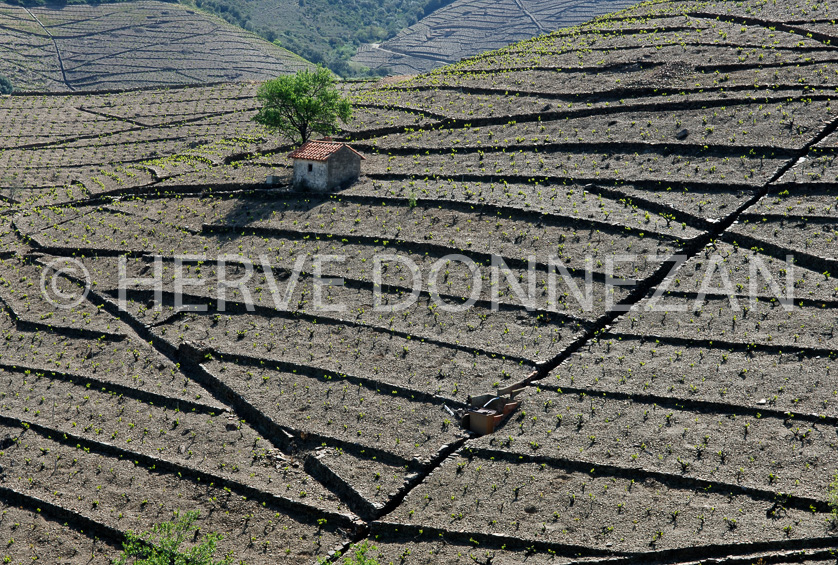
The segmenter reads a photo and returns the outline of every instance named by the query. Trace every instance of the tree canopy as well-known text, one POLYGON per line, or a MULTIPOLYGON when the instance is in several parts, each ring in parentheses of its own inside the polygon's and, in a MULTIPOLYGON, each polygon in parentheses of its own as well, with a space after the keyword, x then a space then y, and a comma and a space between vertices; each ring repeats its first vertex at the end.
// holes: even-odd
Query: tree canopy
POLYGON ((301 144, 308 140, 313 132, 328 135, 338 130, 338 121, 348 122, 352 114, 351 106, 348 100, 342 97, 335 86, 335 78, 329 70, 323 67, 318 67, 314 70, 305 69, 293 75, 287 75, 265 82, 258 90, 257 97, 263 105, 253 119, 257 122, 288 137, 295 143, 301 144))

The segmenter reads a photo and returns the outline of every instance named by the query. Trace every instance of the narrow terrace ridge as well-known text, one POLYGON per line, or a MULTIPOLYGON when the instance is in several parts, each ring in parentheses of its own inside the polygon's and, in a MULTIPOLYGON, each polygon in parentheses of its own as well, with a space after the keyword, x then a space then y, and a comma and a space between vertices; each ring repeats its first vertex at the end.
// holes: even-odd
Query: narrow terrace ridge
MULTIPOLYGON (((609 72, 649 70, 662 67, 665 63, 651 61, 647 62, 629 64, 624 63, 608 66, 601 66, 561 67, 557 65, 551 66, 535 66, 505 67, 501 70, 489 67, 482 68, 469 67, 468 72, 475 74, 493 75, 534 71, 552 72, 550 71, 572 74, 599 74, 609 72)), ((694 72, 698 73, 729 72, 744 70, 750 70, 813 66, 821 64, 833 64, 838 62, 838 58, 832 58, 816 59, 809 58, 798 61, 763 62, 734 63, 714 65, 701 65, 693 67, 694 72)), ((643 50, 645 47, 626 47, 625 50, 643 50)), ((820 52, 825 50, 818 48, 813 48, 815 52, 820 52)), ((801 52, 795 49, 789 51, 796 54, 801 52)), ((446 74, 455 74, 454 70, 446 74)))
POLYGON ((104 330, 99 330, 89 329, 72 325, 56 324, 46 322, 42 322, 23 317, 13 310, 11 306, 0 296, 0 310, 5 312, 11 318, 18 330, 32 332, 42 332, 70 337, 74 337, 85 338, 95 340, 103 339, 109 342, 117 342, 125 340, 127 336, 123 333, 112 332, 104 330))
POLYGON ((221 351, 209 348, 210 352, 217 361, 228 362, 243 366, 260 367, 289 372, 317 379, 329 380, 336 379, 340 382, 346 382, 376 392, 397 395, 411 402, 424 403, 440 406, 448 405, 452 408, 465 408, 466 404, 462 401, 438 394, 432 394, 385 381, 372 379, 335 370, 325 369, 319 366, 229 352, 221 351))
MULTIPOLYGON (((441 129, 461 129, 465 127, 478 127, 507 124, 511 121, 522 123, 545 121, 556 121, 575 118, 611 116, 629 113, 648 112, 673 112, 697 109, 704 109, 802 100, 831 101, 836 95, 828 93, 836 86, 815 89, 809 94, 800 94, 800 88, 795 86, 760 89, 750 85, 732 88, 720 88, 718 92, 752 92, 749 96, 691 98, 688 94, 702 94, 711 93, 706 89, 697 89, 692 92, 651 88, 636 98, 659 98, 669 93, 674 100, 625 103, 631 97, 619 96, 610 97, 595 96, 595 102, 605 102, 603 106, 593 108, 561 109, 550 109, 539 112, 531 112, 485 117, 461 118, 447 117, 433 124, 411 126, 411 131, 429 131, 441 129), (676 99, 682 97, 688 98, 684 100, 676 99)), ((348 133, 341 138, 349 141, 365 141, 388 134, 405 132, 405 126, 394 126, 386 128, 348 133)), ((550 100, 555 94, 519 91, 517 94, 550 100)), ((471 87, 439 86, 430 90, 462 91, 471 87)), ((566 100, 571 104, 585 104, 585 100, 573 95, 566 100)), ((473 94, 489 94, 496 95, 507 94, 507 90, 493 90, 489 92, 469 92, 473 94)), ((405 106, 398 109, 411 112, 411 107, 405 106)), ((404 93, 410 93, 413 89, 405 88, 404 93)))
MULTIPOLYGON (((784 261, 788 255, 793 255, 796 262, 802 266, 818 271, 832 273, 838 273, 838 260, 822 257, 805 251, 751 236, 745 233, 739 232, 725 232, 720 238, 724 241, 746 249, 758 249, 760 252, 784 261)), ((795 221, 794 218, 787 218, 788 222, 795 221)), ((804 223, 799 218, 797 222, 804 223)))
MULTIPOLYGON (((585 323, 587 319, 570 314, 538 308, 528 309, 520 303, 498 300, 495 305, 499 311, 509 311, 520 312, 526 310, 536 316, 540 314, 548 314, 570 322, 585 323)), ((362 290, 374 290, 378 288, 384 293, 411 293, 412 287, 383 282, 379 285, 366 279, 359 279, 351 277, 343 277, 345 287, 362 290)), ((173 263, 180 259, 182 265, 196 265, 206 263, 205 259, 193 259, 144 253, 134 256, 150 263, 158 259, 166 263, 173 263)), ((421 298, 428 298, 434 296, 447 300, 462 300, 462 297, 445 293, 432 293, 422 290, 417 294, 421 298)), ((256 272, 264 272, 264 265, 246 260, 236 261, 231 258, 225 263, 238 266, 251 265, 256 272)), ((271 267, 271 272, 277 277, 294 274, 292 269, 281 267, 271 267)), ((286 315, 283 310, 257 305, 253 308, 265 308, 259 311, 269 315, 286 315)), ((228 302, 235 313, 243 313, 247 308, 240 301, 230 300, 228 302)), ((478 299, 473 302, 476 307, 488 310, 492 308, 493 303, 482 299, 478 299)), ((127 292, 150 298, 154 292, 143 289, 128 289, 127 292)), ((336 320, 340 323, 355 323, 350 320, 345 320, 328 316, 312 315, 313 319, 336 320)), ((592 281, 604 283, 606 274, 592 270, 592 281)), ((569 269, 570 276, 585 278, 577 270, 569 269)), ((193 297, 199 301, 207 298, 182 292, 183 297, 193 297)), ((288 311, 292 315, 306 316, 310 315, 302 311, 288 311)), ((311 273, 300 273, 301 280, 311 279, 311 273)), ((164 289, 163 294, 164 298, 172 298, 172 294, 164 289)), ((111 289, 103 291, 113 297, 118 295, 111 289)), ((66 277, 71 280, 78 281, 70 275, 66 277)), ((404 334, 415 337, 419 334, 404 334)), ((171 299, 167 304, 175 304, 171 299)), ((383 328, 389 333, 389 328, 383 328)))
MULTIPOLYGON (((796 53, 823 53, 828 51, 825 47, 817 45, 791 46, 775 46, 770 47, 772 51, 796 53)), ((689 45, 696 45, 728 48, 733 49, 741 48, 746 49, 759 49, 763 47, 752 44, 739 44, 728 42, 710 43, 694 42, 689 45)), ((591 47, 585 46, 584 52, 606 53, 613 52, 613 47, 607 46, 602 47, 595 45, 591 47)), ((583 49, 564 49, 560 48, 556 50, 546 51, 542 54, 553 55, 559 55, 579 52, 583 49)), ((650 45, 631 45, 620 48, 629 52, 649 50, 650 45)), ((672 41, 661 44, 662 48, 681 46, 680 42, 672 41)), ((623 37, 615 34, 599 34, 604 38, 623 37)), ((445 75, 449 72, 444 68, 438 71, 438 75, 445 75)), ((500 55, 520 54, 520 51, 511 51, 500 55)), ((484 69, 475 66, 475 71, 482 72, 484 69)), ((549 70, 553 68, 545 65, 545 69, 549 70)), ((493 69, 486 68, 487 73, 493 69)), ((451 74, 458 71, 450 70, 451 74)), ((508 67, 513 70, 518 67, 508 67)), ((566 67, 559 67, 564 71, 566 67)), ((501 67, 501 71, 507 67, 501 67)))
POLYGON ((698 413, 728 415, 744 415, 762 418, 772 418, 784 421, 800 421, 833 426, 838 425, 838 416, 832 416, 794 411, 775 409, 767 405, 746 405, 738 403, 722 402, 662 395, 639 393, 630 393, 607 389, 600 389, 589 387, 577 387, 562 385, 539 384, 541 390, 550 390, 564 394, 575 394, 591 398, 626 400, 639 404, 684 410, 688 410, 698 413))
MULTIPOLYGON (((451 200, 441 200, 417 198, 417 207, 422 208, 431 207, 440 208, 444 204, 446 210, 482 215, 486 214, 500 218, 499 214, 504 214, 503 220, 523 220, 536 224, 557 227, 567 227, 583 230, 597 230, 603 233, 625 235, 627 225, 582 217, 531 210, 523 208, 504 206, 491 203, 473 203, 451 200)), ((388 236, 377 237, 317 230, 296 230, 285 228, 278 228, 249 224, 234 224, 203 224, 202 233, 218 233, 249 232, 260 235, 273 235, 290 239, 299 239, 306 236, 301 234, 315 235, 332 239, 353 239, 355 243, 370 244, 371 239, 373 244, 388 236)), ((408 199, 399 199, 384 197, 371 197, 370 205, 387 205, 400 208, 412 208, 408 199)), ((647 236, 663 241, 678 242, 688 239, 650 229, 644 227, 643 231, 647 236)), ((395 245, 428 245, 427 250, 455 249, 451 246, 444 246, 395 237, 393 241, 395 245)), ((477 256, 486 255, 478 251, 460 251, 477 256)), ((637 226, 628 226, 635 230, 637 226)), ((512 258, 500 256, 506 259, 512 258)))
MULTIPOLYGON (((465 85, 448 85, 391 87, 391 90, 407 93, 442 91, 450 91, 478 95, 509 96, 519 95, 574 104, 601 103, 602 107, 581 109, 572 114, 576 117, 591 115, 608 115, 630 111, 660 109, 667 107, 673 110, 695 107, 699 104, 720 106, 764 100, 768 102, 785 100, 791 97, 787 93, 799 93, 801 89, 794 84, 784 85, 766 82, 762 84, 720 85, 712 87, 706 86, 684 88, 678 87, 622 87, 588 95, 508 88, 494 88, 465 85), (714 99, 697 98, 681 102, 655 102, 628 104, 624 101, 666 97, 687 97, 693 95, 725 94, 753 93, 749 96, 734 97, 718 96, 714 99)), ((501 124, 510 119, 522 121, 537 119, 531 114, 524 114, 498 117, 448 118, 454 123, 469 123, 476 126, 501 124)), ((812 97, 831 99, 827 93, 834 90, 837 84, 807 86, 812 92, 812 97)), ((541 112, 542 119, 562 119, 571 112, 541 112)))
POLYGON ((723 157, 739 151, 751 150, 764 154, 771 154, 777 157, 791 157, 796 154, 796 150, 769 145, 737 145, 715 144, 711 147, 703 143, 688 143, 675 141, 667 142, 658 141, 640 142, 606 141, 600 142, 569 142, 518 143, 505 145, 459 145, 453 150, 447 147, 414 145, 410 143, 400 146, 380 148, 374 144, 353 144, 360 150, 389 155, 406 155, 423 154, 427 155, 476 154, 492 155, 522 151, 530 151, 547 154, 560 153, 564 155, 588 154, 601 152, 640 153, 658 153, 666 155, 694 155, 702 157, 723 157))
MULTIPOLYGON (((303 235, 307 232, 275 228, 264 228, 256 226, 232 226, 221 224, 204 224, 206 233, 237 234, 280 237, 291 239, 303 239, 307 237, 315 237, 324 241, 333 240, 340 241, 347 239, 342 243, 370 246, 379 246, 384 241, 388 241, 387 247, 409 249, 415 252, 445 256, 453 253, 462 254, 472 259, 478 264, 489 265, 496 254, 470 250, 451 246, 429 243, 425 241, 410 241, 397 238, 390 239, 386 236, 365 236, 354 234, 337 234, 326 232, 319 233, 315 232, 310 236, 303 235)), ((695 245, 695 240, 701 238, 701 235, 691 239, 684 239, 664 234, 649 232, 650 236, 662 241, 671 243, 677 247, 695 245)), ((525 259, 503 256, 499 256, 511 268, 526 270, 529 266, 529 262, 525 259)), ((549 267, 547 263, 535 261, 535 270, 547 272, 549 267)), ((592 232, 596 228, 589 228, 592 232)))
MULTIPOLYGON (((527 207, 510 204, 500 204, 482 199, 471 200, 467 199, 439 198, 420 196, 415 199, 417 204, 471 212, 477 208, 482 213, 499 212, 506 215, 525 213, 537 220, 541 217, 551 218, 558 222, 572 222, 579 218, 576 216, 547 211, 531 206, 527 207)), ((692 214, 647 198, 632 196, 631 205, 659 214, 670 214, 673 222, 686 224, 697 229, 706 229, 711 222, 706 218, 692 214)), ((341 194, 338 201, 373 205, 384 202, 392 206, 412 206, 411 200, 405 197, 373 196, 354 194, 341 194)), ((611 188, 604 184, 588 183, 574 186, 595 195, 599 195, 619 201, 623 199, 628 207, 628 199, 625 194, 611 188)), ((559 181, 543 183, 543 187, 556 187, 571 188, 566 184, 559 181)), ((451 177, 451 182, 459 182, 457 178, 451 177)), ((405 176, 415 180, 410 174, 405 176)))
POLYGON ((833 556, 834 538, 827 536, 815 538, 761 542, 720 543, 685 549, 653 550, 642 552, 628 552, 600 550, 585 546, 547 542, 504 535, 462 530, 454 531, 432 526, 421 526, 377 520, 370 524, 369 536, 373 539, 401 536, 412 541, 425 539, 429 541, 443 539, 449 543, 458 543, 470 549, 475 547, 496 552, 507 551, 514 556, 540 553, 565 557, 569 559, 567 563, 575 565, 642 565, 650 563, 696 565, 711 559, 718 559, 738 565, 749 565, 754 562, 748 559, 738 560, 738 556, 757 555, 769 562, 798 563, 800 557, 808 557, 808 550, 815 550, 812 555, 833 556), (788 555, 789 550, 795 556, 787 561, 776 561, 775 557, 788 555))
MULTIPOLYGON (((382 326, 368 324, 354 320, 309 313, 301 310, 280 310, 259 305, 253 305, 227 300, 225 304, 225 315, 256 315, 268 318, 278 318, 288 320, 301 320, 338 327, 353 327, 384 335, 410 339, 444 348, 532 365, 533 360, 483 348, 448 342, 420 332, 408 332, 382 326)), ((154 328, 175 324, 188 314, 213 315, 219 311, 210 309, 203 313, 183 309, 162 321, 149 326, 154 328)), ((584 325, 587 320, 555 312, 543 310, 535 310, 530 313, 535 317, 541 314, 546 314, 553 318, 584 325)), ((141 299, 146 301, 155 297, 155 291, 143 290, 127 291, 127 296, 141 299)), ((185 302, 195 304, 208 299, 204 295, 179 294, 185 302)), ((525 310, 525 306, 500 303, 499 310, 521 311, 525 310)), ((174 304, 174 294, 164 290, 162 294, 165 306, 174 304)), ((344 279, 344 286, 355 288, 372 288, 372 283, 354 284, 344 279)), ((488 309, 492 306, 484 301, 476 301, 475 306, 488 309)), ((385 292, 396 290, 394 286, 381 285, 381 290, 385 292)), ((106 292, 113 299, 118 298, 118 291, 106 292)), ((440 298, 452 300, 454 296, 440 295, 440 298)), ((398 289, 410 293, 410 288, 403 287, 398 289)), ((430 293, 424 292, 419 296, 430 297, 430 293)))
POLYGON ((696 11, 688 13, 689 16, 704 19, 715 20, 744 25, 782 31, 795 34, 813 39, 822 43, 829 49, 836 49, 834 42, 838 41, 838 35, 833 35, 821 33, 784 22, 751 17, 716 14, 709 12, 696 11))
MULTIPOLYGON (((665 291, 667 297, 694 299, 700 297, 709 300, 728 300, 732 296, 728 294, 712 292, 700 293, 696 291, 684 291, 669 289, 665 291)), ((838 308, 838 300, 809 298, 803 297, 795 297, 791 302, 799 306, 814 308, 828 308, 826 309, 838 308)), ((773 305, 780 305, 784 299, 779 299, 768 294, 762 294, 755 297, 759 301, 767 302, 773 305)))
MULTIPOLYGON (((572 224, 576 220, 588 221, 589 219, 571 215, 543 210, 532 205, 529 206, 494 202, 483 199, 429 197, 422 195, 416 196, 415 205, 448 209, 462 212, 482 214, 507 214, 507 219, 513 214, 528 218, 537 223, 543 218, 554 219, 563 225, 572 224)), ((666 205, 651 199, 634 196, 630 197, 603 182, 571 185, 557 181, 548 181, 540 185, 546 188, 579 189, 590 193, 595 196, 600 195, 618 202, 624 202, 625 207, 635 206, 652 212, 671 214, 674 222, 679 223, 683 222, 698 229, 706 228, 710 221, 705 218, 666 205)), ((324 204, 332 201, 372 206, 415 207, 410 197, 351 193, 342 193, 323 200, 324 204)), ((242 194, 242 198, 251 198, 263 201, 276 197, 275 193, 262 193, 242 194)), ((282 193, 282 197, 316 199, 309 194, 289 190, 282 193)), ((706 191, 721 188, 713 183, 701 186, 690 185, 690 189, 706 191)), ((415 175, 406 174, 395 181, 417 180, 415 175)), ((459 176, 448 178, 452 183, 460 181, 459 176)), ((667 184, 667 189, 674 189, 678 185, 667 184)), ((627 183, 614 183, 614 187, 620 184, 638 184, 626 182, 627 183)), ((721 192, 730 192, 737 189, 726 189, 721 192)), ((741 185, 740 190, 748 185, 741 185)), ((746 190, 754 190, 753 186, 746 190)))
POLYGON ((733 494, 741 494, 753 499, 782 504, 783 506, 811 512, 813 507, 820 513, 830 514, 830 507, 826 502, 815 498, 795 496, 770 490, 723 482, 706 480, 687 476, 609 464, 599 462, 523 453, 465 445, 462 451, 463 456, 497 461, 542 463, 555 468, 598 476, 606 475, 641 482, 638 478, 650 478, 670 488, 676 488, 691 491, 709 491, 725 493, 729 496, 733 494))
MULTIPOLYGON (((161 128, 175 128, 182 125, 192 123, 199 122, 210 117, 219 117, 233 115, 239 112, 239 110, 229 110, 220 112, 212 113, 191 118, 179 118, 170 122, 153 126, 142 124, 138 122, 135 126, 115 132, 110 135, 117 135, 142 131, 147 130, 155 130, 161 128)), ((4 151, 13 150, 37 149, 50 148, 59 148, 68 144, 89 140, 98 140, 104 137, 109 137, 101 134, 94 133, 90 134, 84 134, 53 141, 30 143, 4 148, 4 151)), ((124 119, 115 117, 107 116, 114 121, 125 121, 124 119)), ((92 111, 80 108, 80 110, 90 113, 92 111)))
MULTIPOLYGON (((705 348, 719 348, 731 351, 762 352, 779 354, 783 353, 799 355, 805 357, 821 357, 832 358, 838 355, 838 351, 833 349, 809 347, 804 345, 779 345, 775 344, 738 342, 721 339, 705 339, 670 336, 665 336, 654 334, 628 333, 611 331, 610 325, 598 334, 597 340, 617 339, 626 341, 657 342, 674 345, 694 345, 705 348)), ((726 294, 723 298, 727 298, 726 294)))
POLYGON ((124 532, 80 513, 69 510, 46 500, 11 488, 0 485, 0 499, 10 505, 25 508, 36 508, 55 521, 66 525, 83 534, 96 536, 109 541, 116 545, 127 541, 127 537, 124 532))
POLYGON ((96 378, 86 375, 53 370, 17 362, 13 364, 0 361, 0 370, 7 373, 45 378, 56 381, 61 381, 90 388, 91 387, 100 391, 153 404, 157 406, 173 410, 188 411, 203 415, 215 414, 224 409, 224 405, 218 405, 206 404, 185 399, 178 399, 148 391, 96 378))
MULTIPOLYGON (((624 179, 607 181, 593 177, 566 176, 517 175, 513 174, 482 174, 466 173, 449 176, 437 174, 394 173, 368 173, 366 177, 372 180, 395 181, 430 180, 436 180, 453 182, 500 183, 504 181, 511 184, 517 184, 537 182, 553 186, 566 185, 570 188, 574 185, 581 185, 581 189, 590 186, 602 188, 618 189, 622 186, 628 186, 650 191, 666 189, 682 192, 692 191, 694 192, 727 193, 743 191, 750 192, 759 191, 760 185, 737 183, 730 183, 723 185, 716 183, 690 182, 661 180, 624 179)), ((618 194, 620 190, 616 190, 610 194, 618 194)), ((633 197, 624 195, 625 198, 633 199, 633 197)))

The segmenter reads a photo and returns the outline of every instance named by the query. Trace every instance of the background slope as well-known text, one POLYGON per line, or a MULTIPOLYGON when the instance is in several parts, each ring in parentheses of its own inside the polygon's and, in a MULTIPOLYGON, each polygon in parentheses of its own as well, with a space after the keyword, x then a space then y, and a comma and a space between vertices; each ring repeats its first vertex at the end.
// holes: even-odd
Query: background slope
POLYGON ((422 72, 518 41, 585 22, 599 15, 621 9, 636 3, 630 0, 500 0, 457 0, 451 4, 434 12, 417 23, 401 31, 393 38, 380 43, 369 43, 361 46, 353 61, 375 70, 386 70, 394 74, 411 74, 422 72))
POLYGON ((0 4, 0 74, 7 76, 18 90, 63 91, 120 89, 181 84, 233 81, 264 80, 309 66, 303 59, 217 18, 180 5, 150 1, 128 3, 27 8, 0 4))

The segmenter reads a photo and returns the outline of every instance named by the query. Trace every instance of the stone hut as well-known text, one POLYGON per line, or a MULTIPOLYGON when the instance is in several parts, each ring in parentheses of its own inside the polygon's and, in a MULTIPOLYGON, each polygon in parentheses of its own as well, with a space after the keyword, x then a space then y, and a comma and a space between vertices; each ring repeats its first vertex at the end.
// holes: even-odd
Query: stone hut
POLYGON ((322 192, 346 185, 357 179, 360 174, 361 161, 366 158, 345 143, 328 139, 310 140, 287 156, 293 160, 294 168, 293 183, 295 187, 308 189, 322 192))

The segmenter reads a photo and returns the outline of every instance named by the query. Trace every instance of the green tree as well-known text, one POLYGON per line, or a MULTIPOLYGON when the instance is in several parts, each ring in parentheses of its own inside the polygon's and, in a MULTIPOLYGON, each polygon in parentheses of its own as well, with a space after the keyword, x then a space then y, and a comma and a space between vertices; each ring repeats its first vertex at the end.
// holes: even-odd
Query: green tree
POLYGON ((328 135, 338 130, 338 120, 347 123, 351 117, 352 111, 349 101, 342 97, 335 86, 335 78, 329 70, 319 65, 315 70, 304 69, 293 75, 287 75, 265 82, 258 90, 257 97, 263 105, 253 119, 269 128, 286 136, 296 143, 301 144, 307 141, 313 132, 328 135))
POLYGON ((181 551, 181 546, 188 538, 193 539, 197 538, 198 528, 194 523, 200 514, 195 511, 190 511, 185 513, 175 512, 175 521, 166 522, 153 526, 152 530, 138 535, 130 531, 126 534, 128 539, 123 544, 123 552, 119 559, 115 561, 115 565, 230 565, 233 561, 232 555, 228 555, 217 561, 213 559, 217 543, 223 537, 216 533, 206 534, 200 542, 181 551))
POLYGON ((13 86, 11 82, 8 78, 1 74, 0 75, 0 95, 7 94, 11 94, 14 90, 13 86))

